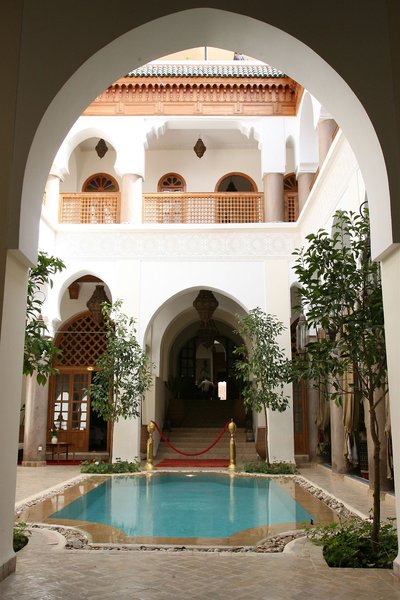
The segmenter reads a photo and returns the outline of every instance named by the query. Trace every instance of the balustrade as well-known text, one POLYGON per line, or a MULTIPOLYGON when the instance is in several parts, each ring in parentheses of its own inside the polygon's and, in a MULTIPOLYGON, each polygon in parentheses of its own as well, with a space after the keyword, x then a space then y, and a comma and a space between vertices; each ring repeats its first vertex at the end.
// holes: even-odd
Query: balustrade
POLYGON ((65 224, 112 224, 120 222, 120 193, 88 193, 83 192, 79 193, 64 193, 60 194, 59 210, 59 222, 65 224))
MULTIPOLYGON (((248 192, 229 192, 211 193, 151 193, 143 194, 143 223, 172 224, 201 224, 258 223, 264 222, 264 197, 262 193, 248 192)), ((120 216, 121 202, 119 193, 66 193, 60 194, 59 215, 59 222, 65 224, 112 224, 120 222, 120 216)))
POLYGON ((235 223, 259 223, 264 221, 263 193, 250 192, 229 192, 211 193, 156 193, 143 195, 143 223, 210 224, 235 223))

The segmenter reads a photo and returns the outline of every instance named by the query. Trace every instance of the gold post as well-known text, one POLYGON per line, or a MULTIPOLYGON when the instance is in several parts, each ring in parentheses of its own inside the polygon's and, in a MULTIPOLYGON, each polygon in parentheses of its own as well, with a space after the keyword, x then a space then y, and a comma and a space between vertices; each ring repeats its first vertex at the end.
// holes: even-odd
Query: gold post
POLYGON ((230 463, 228 469, 234 471, 232 470, 236 470, 236 450, 235 437, 234 437, 236 430, 236 425, 233 420, 232 418, 231 421, 228 427, 228 430, 230 434, 230 463))
POLYGON ((147 447, 147 457, 146 470, 150 471, 154 469, 153 460, 153 433, 155 429, 155 425, 151 422, 150 422, 147 427, 148 434, 147 447))

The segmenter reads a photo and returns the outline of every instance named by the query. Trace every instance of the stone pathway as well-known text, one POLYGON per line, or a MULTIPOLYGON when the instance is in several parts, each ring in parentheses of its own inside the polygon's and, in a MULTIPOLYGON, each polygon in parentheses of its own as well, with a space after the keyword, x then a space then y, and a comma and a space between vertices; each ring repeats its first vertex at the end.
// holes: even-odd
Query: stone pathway
MULTIPOLYGON (((319 600, 324 597, 333 600, 400 600, 400 585, 390 570, 329 569, 323 561, 320 549, 303 539, 296 540, 287 546, 284 553, 274 554, 207 552, 136 551, 64 550, 64 538, 55 531, 33 530, 29 545, 18 554, 17 572, 0 583, 0 599, 5 600, 109 600, 113 599, 124 600, 220 600, 319 600)), ((353 484, 344 478, 336 479, 327 470, 305 468, 301 473, 316 485, 324 484, 328 491, 340 497, 339 490, 344 496, 344 502, 356 501, 357 509, 368 514, 370 499, 366 489, 353 484)), ((45 467, 41 479, 42 490, 50 487, 49 483, 55 479, 59 483, 78 474, 73 467, 59 467, 69 469, 66 473, 52 471, 45 467)), ((26 467, 18 473, 19 496, 25 490, 29 496, 35 493, 26 467)), ((386 505, 391 513, 392 497, 386 505)))
POLYGON ((395 581, 391 571, 339 569, 329 569, 322 560, 320 550, 304 540, 296 540, 283 554, 273 555, 210 553, 148 551, 144 552, 64 550, 58 533, 42 530, 35 530, 27 547, 19 553, 16 573, 0 583, 0 596, 2 600, 84 600, 88 599, 105 600, 179 600, 183 599, 214 600, 224 599, 237 600, 318 600, 325 598, 336 600, 355 598, 359 600, 400 600, 400 584, 395 581))

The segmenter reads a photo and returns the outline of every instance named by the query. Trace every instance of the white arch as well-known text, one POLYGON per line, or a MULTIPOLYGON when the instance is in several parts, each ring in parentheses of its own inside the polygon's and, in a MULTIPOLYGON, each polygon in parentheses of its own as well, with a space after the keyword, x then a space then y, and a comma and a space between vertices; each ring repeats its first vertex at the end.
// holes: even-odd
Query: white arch
POLYGON ((29 258, 34 260, 37 250, 37 236, 41 198, 47 176, 54 157, 65 135, 82 111, 94 97, 122 72, 126 72, 157 57, 185 48, 204 45, 231 48, 235 48, 240 38, 243 53, 270 63, 289 74, 310 91, 333 116, 343 130, 357 157, 366 185, 370 203, 373 255, 377 256, 390 247, 393 241, 388 180, 382 150, 371 122, 361 103, 346 82, 319 56, 303 43, 279 29, 246 16, 208 8, 198 8, 175 13, 147 23, 120 36, 88 59, 69 79, 50 104, 37 130, 28 156, 23 185, 19 237, 19 248, 29 258), (36 202, 32 208, 32 197, 36 202))
POLYGON ((82 119, 78 119, 70 131, 60 147, 56 155, 51 170, 64 176, 69 173, 69 162, 72 154, 79 145, 86 140, 92 138, 102 138, 116 149, 117 140, 112 127, 96 126, 90 125, 86 123, 82 119))
POLYGON ((161 355, 162 349, 166 334, 182 315, 186 315, 179 326, 179 330, 177 334, 192 321, 198 320, 198 316, 192 304, 196 296, 200 289, 207 289, 218 295, 219 305, 216 311, 216 315, 221 314, 221 320, 227 322, 226 318, 222 318, 222 315, 239 313, 242 314, 248 312, 249 308, 244 306, 240 300, 227 293, 219 289, 205 285, 185 289, 167 299, 153 314, 148 320, 147 324, 142 324, 144 332, 143 338, 146 344, 151 344, 151 350, 152 360, 155 366, 155 374, 160 375, 161 355))

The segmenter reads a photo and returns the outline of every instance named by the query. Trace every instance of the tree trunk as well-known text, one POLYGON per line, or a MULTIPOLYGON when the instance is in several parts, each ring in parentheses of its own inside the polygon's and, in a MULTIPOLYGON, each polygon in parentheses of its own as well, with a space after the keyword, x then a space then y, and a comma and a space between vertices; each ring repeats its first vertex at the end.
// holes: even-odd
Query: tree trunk
POLYGON ((379 540, 380 524, 380 448, 379 429, 375 406, 374 405, 374 397, 373 390, 370 390, 368 396, 370 420, 370 431, 373 444, 373 469, 374 473, 373 492, 373 519, 372 536, 371 540, 373 545, 377 544, 379 540))
POLYGON ((265 445, 266 457, 265 461, 268 466, 270 464, 270 460, 268 442, 268 417, 267 408, 264 404, 265 425, 265 445))

